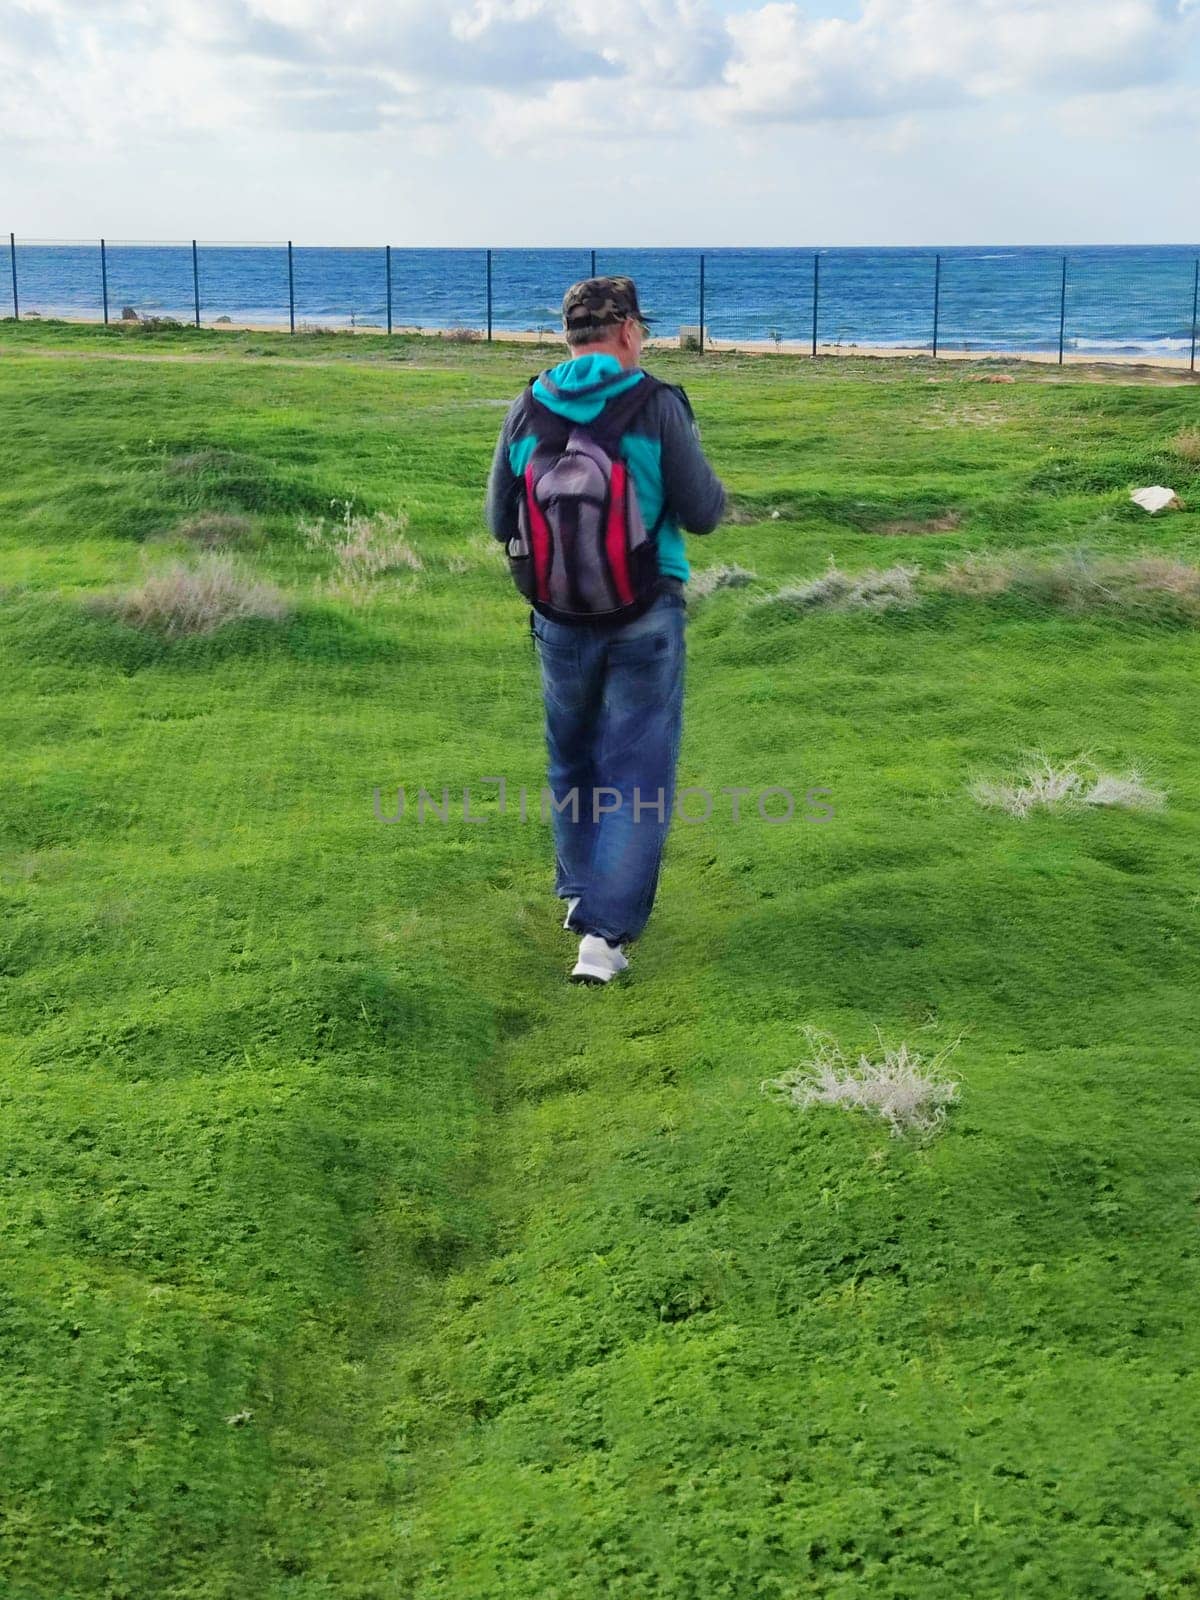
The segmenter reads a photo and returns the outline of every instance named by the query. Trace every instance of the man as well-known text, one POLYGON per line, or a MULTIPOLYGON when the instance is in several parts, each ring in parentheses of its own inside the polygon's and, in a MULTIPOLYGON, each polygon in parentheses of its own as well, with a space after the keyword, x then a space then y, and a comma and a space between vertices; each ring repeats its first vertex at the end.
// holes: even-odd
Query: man
POLYGON ((536 602, 530 618, 541 666, 556 859, 555 893, 568 904, 564 927, 581 934, 573 980, 605 984, 629 965, 621 946, 640 935, 653 905, 674 800, 675 772, 681 735, 688 565, 680 528, 699 534, 713 531, 725 513, 726 493, 704 455, 690 405, 683 390, 647 378, 639 363, 648 328, 631 278, 597 277, 574 284, 563 297, 563 326, 571 358, 544 372, 509 409, 497 444, 488 485, 487 518, 492 534, 504 544, 516 537, 524 476, 548 422, 602 429, 605 408, 620 397, 625 417, 632 387, 646 381, 643 404, 635 410, 616 447, 634 488, 643 523, 656 542, 659 579, 652 603, 632 620, 565 622, 544 614, 536 602))

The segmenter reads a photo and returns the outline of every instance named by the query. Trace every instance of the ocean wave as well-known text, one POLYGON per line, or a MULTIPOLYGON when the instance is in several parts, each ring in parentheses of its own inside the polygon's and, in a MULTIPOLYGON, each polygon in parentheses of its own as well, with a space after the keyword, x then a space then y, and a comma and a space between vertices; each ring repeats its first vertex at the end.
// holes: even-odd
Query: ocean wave
POLYGON ((1133 339, 1112 339, 1079 337, 1071 340, 1071 347, 1073 351, 1094 350, 1105 350, 1119 353, 1138 354, 1166 354, 1191 352, 1191 334, 1185 336, 1167 337, 1145 340, 1133 339))

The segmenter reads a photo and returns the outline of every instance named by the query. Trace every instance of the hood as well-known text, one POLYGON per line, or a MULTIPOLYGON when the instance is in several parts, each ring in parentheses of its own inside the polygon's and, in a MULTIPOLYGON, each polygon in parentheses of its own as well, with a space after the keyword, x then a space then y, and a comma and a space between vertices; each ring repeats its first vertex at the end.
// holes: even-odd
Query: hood
POLYGON ((542 373, 533 385, 533 395, 546 407, 572 422, 586 424, 596 419, 610 399, 627 391, 643 378, 642 370, 626 371, 615 357, 606 353, 596 353, 569 359, 542 373))

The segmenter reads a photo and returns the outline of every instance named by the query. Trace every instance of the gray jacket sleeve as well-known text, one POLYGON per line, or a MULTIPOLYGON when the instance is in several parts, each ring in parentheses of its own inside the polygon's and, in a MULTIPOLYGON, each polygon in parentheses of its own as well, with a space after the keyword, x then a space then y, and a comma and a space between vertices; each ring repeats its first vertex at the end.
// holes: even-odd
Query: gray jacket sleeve
POLYGON ((488 480, 485 511, 486 522, 492 535, 504 544, 517 533, 517 498, 518 482, 511 469, 508 454, 517 408, 516 401, 506 416, 496 446, 488 480))
POLYGON ((672 386, 662 389, 656 399, 662 452, 661 463, 667 510, 689 532, 702 535, 713 531, 724 516, 727 504, 726 489, 713 470, 701 446, 699 429, 689 404, 679 390, 672 386))

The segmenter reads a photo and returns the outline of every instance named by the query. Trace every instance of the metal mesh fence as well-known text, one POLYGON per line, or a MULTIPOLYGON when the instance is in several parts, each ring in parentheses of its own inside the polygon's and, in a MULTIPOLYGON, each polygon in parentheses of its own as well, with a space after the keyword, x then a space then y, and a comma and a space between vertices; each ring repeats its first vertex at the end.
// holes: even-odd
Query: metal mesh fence
POLYGON ((591 252, 587 249, 534 251, 517 249, 492 250, 492 323, 494 331, 554 338, 561 338, 561 303, 565 287, 591 275, 591 252))
POLYGON ((812 320, 813 252, 730 249, 704 253, 704 300, 705 346, 717 348, 743 341, 786 348, 809 349, 812 320))
POLYGON ((198 286, 199 322, 207 327, 221 324, 272 326, 287 322, 289 301, 288 248, 286 242, 271 241, 258 243, 201 244, 197 246, 196 259, 198 286))
POLYGON ((817 335, 818 349, 853 350, 864 348, 925 350, 932 347, 936 258, 933 252, 913 251, 877 253, 857 250, 822 251, 819 264, 817 335))
POLYGON ((1061 252, 1013 252, 1001 251, 949 252, 941 256, 938 289, 938 351, 981 352, 1009 348, 1037 354, 1058 353, 1061 309, 1061 252))
POLYGON ((127 313, 191 320, 194 314, 194 285, 191 243, 143 242, 104 240, 103 263, 110 317, 125 318, 127 313))
POLYGON ((569 284, 589 275, 623 273, 635 278, 656 339, 708 349, 752 348, 826 353, 911 351, 940 355, 1014 353, 1056 359, 1121 357, 1172 362, 1195 370, 1200 292, 1200 246, 953 249, 484 249, 320 246, 301 243, 19 239, 9 234, 0 315, 116 321, 162 317, 195 324, 379 331, 440 330, 465 337, 560 338, 562 293, 569 284))
POLYGON ((27 315, 98 319, 102 314, 102 247, 100 241, 22 240, 16 246, 10 234, 6 239, 8 260, 4 287, 11 289, 9 315, 17 312, 18 279, 20 287, 20 311, 27 315))
POLYGON ((1169 357, 1190 357, 1194 327, 1193 295, 1196 263, 1182 252, 1168 256, 1150 249, 1136 253, 1136 271, 1120 270, 1095 252, 1079 252, 1068 255, 1065 340, 1068 353, 1132 355, 1144 352, 1169 357))

